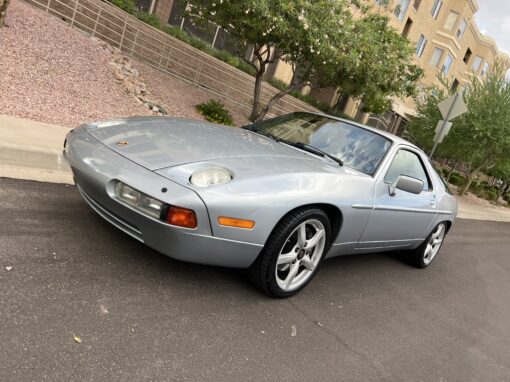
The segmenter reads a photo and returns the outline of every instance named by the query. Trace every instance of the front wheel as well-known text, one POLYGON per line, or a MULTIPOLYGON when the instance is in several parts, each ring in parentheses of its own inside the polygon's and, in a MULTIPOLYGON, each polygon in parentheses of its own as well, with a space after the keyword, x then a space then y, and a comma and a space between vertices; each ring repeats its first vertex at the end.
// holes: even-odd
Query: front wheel
POLYGON ((417 248, 411 252, 411 261, 413 265, 419 268, 425 268, 429 266, 433 261, 436 257, 440 250, 444 240, 447 230, 447 226, 444 221, 436 226, 432 232, 424 242, 417 248))
POLYGON ((329 240, 331 233, 330 221, 322 209, 314 208, 304 208, 288 214, 277 226, 272 233, 257 260, 250 269, 251 278, 258 287, 270 296, 282 298, 292 296, 305 287, 311 280, 315 274, 329 246, 329 240))

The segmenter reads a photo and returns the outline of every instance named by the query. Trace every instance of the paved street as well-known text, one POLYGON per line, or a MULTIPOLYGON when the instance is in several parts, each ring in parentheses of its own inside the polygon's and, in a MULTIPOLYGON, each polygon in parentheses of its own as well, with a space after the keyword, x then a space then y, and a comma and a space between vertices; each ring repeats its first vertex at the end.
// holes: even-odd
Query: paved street
POLYGON ((160 381, 334 381, 510 381, 510 224, 460 219, 449 236, 438 261, 427 270, 412 269, 396 253, 337 258, 327 262, 313 281, 302 293, 288 300, 273 300, 262 295, 247 282, 243 272, 183 263, 166 258, 125 235, 102 220, 81 199, 74 186, 0 179, 0 381, 139 381, 143 380, 160 381), (73 335, 80 336, 82 343, 73 341, 73 335))

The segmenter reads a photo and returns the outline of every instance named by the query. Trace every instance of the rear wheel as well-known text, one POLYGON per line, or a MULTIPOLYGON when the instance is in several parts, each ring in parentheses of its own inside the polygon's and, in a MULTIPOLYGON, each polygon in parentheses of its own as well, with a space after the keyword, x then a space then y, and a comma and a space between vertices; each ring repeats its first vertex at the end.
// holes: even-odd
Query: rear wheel
POLYGON ((271 296, 280 298, 292 296, 305 287, 314 276, 329 246, 329 240, 331 232, 330 223, 326 214, 319 208, 304 208, 293 212, 284 218, 273 231, 257 260, 250 269, 251 278, 260 289, 271 296))
POLYGON ((432 232, 428 237, 419 247, 412 251, 412 256, 411 261, 413 265, 419 268, 425 268, 429 266, 434 260, 439 252, 443 243, 447 230, 447 226, 444 221, 436 226, 432 232))

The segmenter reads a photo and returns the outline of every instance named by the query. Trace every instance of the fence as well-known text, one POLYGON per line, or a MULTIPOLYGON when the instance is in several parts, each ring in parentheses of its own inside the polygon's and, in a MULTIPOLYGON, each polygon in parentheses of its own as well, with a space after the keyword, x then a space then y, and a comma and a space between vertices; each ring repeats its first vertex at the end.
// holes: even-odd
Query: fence
MULTIPOLYGON (((254 78, 247 74, 157 29, 150 26, 118 8, 110 4, 95 0, 27 0, 27 1, 64 20, 72 26, 109 43, 122 51, 127 55, 138 59, 162 71, 203 88, 216 95, 227 98, 250 110, 253 100, 254 78)), ((284 96, 272 109, 272 114, 279 115, 294 111, 317 111, 313 107, 291 96, 284 96)), ((261 102, 266 102, 279 91, 264 82, 261 94, 261 102)))

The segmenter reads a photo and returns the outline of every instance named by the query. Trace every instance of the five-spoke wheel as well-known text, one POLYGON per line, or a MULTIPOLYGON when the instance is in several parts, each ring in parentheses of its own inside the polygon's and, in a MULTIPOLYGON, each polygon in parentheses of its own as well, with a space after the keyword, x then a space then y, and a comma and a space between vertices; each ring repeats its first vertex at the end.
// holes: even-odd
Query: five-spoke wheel
POLYGON ((447 230, 447 226, 444 221, 436 226, 432 232, 424 242, 416 249, 412 251, 412 257, 411 259, 414 265, 420 268, 424 268, 430 265, 437 255, 441 247, 445 237, 447 230))
POLYGON ((330 223, 326 213, 318 208, 309 207, 294 211, 286 216, 277 226, 272 233, 259 257, 250 270, 252 279, 258 287, 268 294, 275 297, 287 297, 296 293, 306 285, 313 277, 317 271, 321 261, 329 247, 329 240, 331 232, 330 223))
POLYGON ((322 256, 326 242, 326 237, 324 224, 320 220, 314 219, 309 219, 300 224, 289 236, 283 245, 277 260, 277 265, 275 269, 276 282, 281 289, 285 291, 291 291, 298 288, 310 278, 318 264, 322 256))

